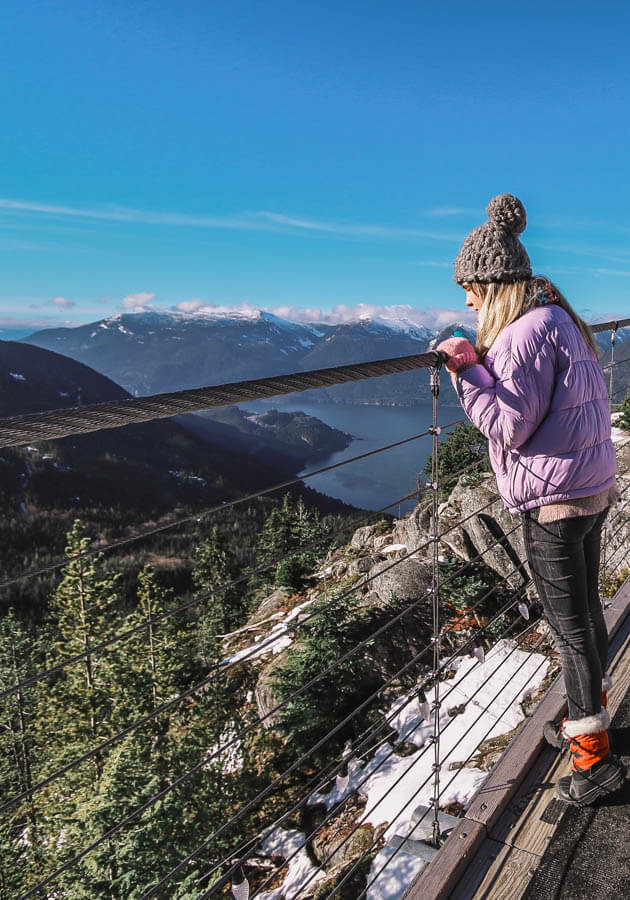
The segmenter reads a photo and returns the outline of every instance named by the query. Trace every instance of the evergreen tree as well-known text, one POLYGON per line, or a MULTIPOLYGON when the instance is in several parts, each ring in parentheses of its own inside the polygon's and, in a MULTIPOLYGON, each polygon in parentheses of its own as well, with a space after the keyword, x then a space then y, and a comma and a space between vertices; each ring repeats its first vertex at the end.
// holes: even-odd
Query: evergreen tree
MULTIPOLYGON (((61 880, 73 900, 113 899, 130 900, 140 897, 155 880, 175 866, 226 820, 241 794, 239 773, 242 747, 200 767, 202 760, 230 739, 238 727, 238 710, 232 690, 221 677, 183 701, 139 726, 111 749, 103 763, 101 774, 90 793, 84 792, 77 800, 74 815, 83 844, 93 841, 193 768, 197 771, 108 841, 104 842, 61 880)), ((155 573, 147 567, 138 576, 138 608, 128 617, 125 627, 144 622, 148 627, 130 638, 111 673, 110 691, 116 702, 124 705, 133 721, 186 690, 206 673, 194 667, 193 652, 197 623, 186 616, 169 615, 155 623, 154 619, 174 605, 174 598, 157 584, 155 573)), ((206 871, 218 850, 227 847, 225 840, 219 847, 210 847, 165 893, 170 898, 193 898, 195 880, 206 871)), ((214 648, 212 663, 218 659, 221 642, 216 635, 208 634, 214 648)))
POLYGON ((200 621, 200 647, 202 659, 207 660, 216 657, 218 650, 214 643, 214 635, 225 634, 237 629, 245 620, 247 608, 247 584, 243 582, 233 587, 218 589, 235 578, 238 570, 233 554, 229 551, 225 540, 215 525, 208 537, 196 548, 193 572, 193 583, 200 602, 197 607, 200 621))
MULTIPOLYGON (((47 651, 46 666, 52 666, 70 657, 81 655, 82 659, 66 666, 52 682, 39 682, 36 727, 37 741, 46 751, 41 754, 40 777, 52 774, 115 733, 115 721, 111 685, 117 646, 104 652, 93 652, 93 647, 113 634, 115 627, 115 613, 118 597, 119 576, 105 574, 101 556, 83 556, 91 544, 81 522, 77 519, 68 535, 66 551, 69 561, 50 604, 51 620, 43 633, 47 651)), ((104 762, 100 753, 53 781, 44 793, 43 842, 48 850, 47 861, 52 868, 62 862, 84 844, 84 835, 76 814, 77 805, 90 796, 102 775, 104 762)), ((110 856, 108 879, 113 882, 115 876, 114 863, 110 856)))
POLYGON ((618 426, 627 431, 630 431, 630 388, 629 388, 620 406, 621 415, 617 422, 618 426))
POLYGON ((318 512, 308 509, 301 498, 294 502, 290 494, 285 494, 280 506, 273 509, 267 518, 261 531, 257 547, 259 560, 263 563, 272 563, 279 559, 273 570, 273 581, 278 585, 298 590, 302 588, 305 579, 313 570, 319 557, 325 553, 325 546, 317 541, 326 533, 318 512))
MULTIPOLYGON (((7 799, 17 796, 32 788, 37 767, 37 753, 33 728, 33 690, 28 688, 17 690, 0 701, 0 797, 7 799)), ((27 886, 26 874, 39 879, 44 871, 42 839, 37 797, 31 797, 3 813, 0 825, 0 897, 7 900, 20 895, 27 886)), ((0 689, 4 690, 20 683, 32 674, 35 655, 34 638, 11 610, 0 621, 0 689)))
MULTIPOLYGON (((438 476, 442 494, 447 495, 455 485, 457 473, 467 466, 471 467, 464 476, 472 483, 477 479, 480 473, 489 471, 489 462, 487 454, 487 443, 485 438, 475 426, 468 424, 459 424, 448 436, 445 441, 440 442, 438 457, 438 476)), ((424 472, 428 477, 432 477, 432 463, 433 455, 431 455, 424 467, 424 472)))

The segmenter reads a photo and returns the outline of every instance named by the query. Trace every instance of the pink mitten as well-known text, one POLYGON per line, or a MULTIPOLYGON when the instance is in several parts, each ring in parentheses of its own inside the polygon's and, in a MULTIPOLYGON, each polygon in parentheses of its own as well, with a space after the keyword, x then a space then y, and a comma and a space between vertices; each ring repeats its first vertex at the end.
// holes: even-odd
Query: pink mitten
POLYGON ((478 363, 478 358, 477 353, 473 345, 466 338, 452 337, 440 343, 436 349, 448 355, 449 359, 446 363, 446 367, 449 371, 454 373, 464 366, 478 363))

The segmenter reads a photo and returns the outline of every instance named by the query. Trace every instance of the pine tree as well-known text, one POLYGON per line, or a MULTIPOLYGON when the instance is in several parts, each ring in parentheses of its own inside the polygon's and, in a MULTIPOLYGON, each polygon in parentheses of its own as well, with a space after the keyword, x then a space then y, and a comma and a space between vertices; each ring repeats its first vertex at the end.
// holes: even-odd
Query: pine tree
MULTIPOLYGON (((483 472, 489 471, 486 440, 475 426, 467 424, 459 424, 448 436, 446 440, 440 443, 438 457, 438 476, 441 490, 443 495, 447 494, 454 488, 457 475, 464 468, 470 466, 468 473, 464 477, 469 479, 471 483, 483 472)), ((425 474, 431 477, 432 473, 432 454, 424 467, 425 474)))
MULTIPOLYGON (((113 838, 99 846, 63 880, 74 900, 109 898, 132 900, 141 896, 156 879, 181 861, 227 819, 240 793, 238 770, 241 750, 229 753, 226 759, 199 766, 204 757, 229 740, 237 728, 238 711, 231 688, 220 678, 138 727, 113 748, 104 761, 101 774, 91 793, 81 794, 74 813, 84 844, 100 836, 194 767, 197 771, 113 838)), ((143 622, 147 627, 130 638, 111 673, 110 691, 119 703, 123 703, 134 720, 182 692, 203 678, 205 672, 193 667, 193 647, 198 623, 183 615, 170 615, 154 623, 154 619, 174 606, 174 598, 157 584, 155 573, 146 567, 138 578, 138 606, 125 623, 125 627, 143 622)), ((218 848, 210 847, 186 872, 186 884, 194 882, 209 866, 218 848)), ((164 895, 175 898, 193 897, 178 879, 164 895)), ((220 638, 209 634, 214 651, 212 663, 219 657, 220 638)))
MULTIPOLYGON (((30 797, 3 813, 0 829, 0 897, 8 900, 22 893, 27 886, 26 874, 35 879, 40 878, 44 870, 42 839, 38 806, 39 797, 30 797)), ((33 729, 33 690, 20 688, 0 701, 0 797, 6 800, 32 788, 37 767, 37 754, 33 729)), ((32 674, 35 655, 34 638, 11 610, 0 621, 0 689, 7 689, 20 683, 32 674)))
MULTIPOLYGON (((47 777, 115 733, 111 684, 111 675, 115 668, 113 662, 118 649, 95 652, 92 647, 114 634, 120 576, 105 574, 101 555, 85 556, 91 542, 78 519, 68 534, 66 551, 69 561, 50 604, 51 618, 44 632, 47 649, 46 665, 51 666, 71 657, 80 655, 81 659, 66 666, 53 681, 39 682, 36 726, 37 742, 44 748, 39 775, 47 777)), ((102 775, 104 760, 99 752, 52 782, 45 792, 45 813, 43 826, 49 862, 58 864, 84 844, 84 835, 76 814, 77 805, 90 796, 102 775)), ((114 881, 115 873, 111 860, 107 878, 114 881)))
POLYGON ((215 525, 209 536, 196 548, 193 572, 193 582, 196 588, 198 625, 198 643, 201 660, 207 665, 216 661, 220 648, 220 643, 216 636, 229 633, 242 625, 247 615, 247 595, 248 587, 246 581, 232 587, 220 589, 222 585, 226 585, 236 577, 237 567, 233 554, 228 550, 226 542, 215 525))
POLYGON ((280 506, 273 509, 265 522, 258 541, 258 558, 263 563, 277 563, 273 569, 273 579, 276 584, 298 590, 302 588, 305 577, 312 572, 317 560, 325 551, 322 544, 318 542, 325 531, 318 512, 306 508, 301 496, 295 504, 289 494, 285 494, 280 506))

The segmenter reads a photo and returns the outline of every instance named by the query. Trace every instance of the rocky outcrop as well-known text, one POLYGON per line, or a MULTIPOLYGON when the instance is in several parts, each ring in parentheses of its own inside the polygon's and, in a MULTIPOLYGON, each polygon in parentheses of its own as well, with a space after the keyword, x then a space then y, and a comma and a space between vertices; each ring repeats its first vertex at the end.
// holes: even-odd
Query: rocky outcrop
POLYGON ((510 515, 497 493, 495 477, 490 474, 484 474, 478 484, 470 485, 465 478, 460 479, 446 502, 441 505, 439 511, 439 531, 443 536, 441 540, 442 549, 464 561, 480 558, 482 562, 500 576, 505 577, 510 587, 516 589, 528 580, 529 574, 525 561, 525 550, 519 516, 510 515))

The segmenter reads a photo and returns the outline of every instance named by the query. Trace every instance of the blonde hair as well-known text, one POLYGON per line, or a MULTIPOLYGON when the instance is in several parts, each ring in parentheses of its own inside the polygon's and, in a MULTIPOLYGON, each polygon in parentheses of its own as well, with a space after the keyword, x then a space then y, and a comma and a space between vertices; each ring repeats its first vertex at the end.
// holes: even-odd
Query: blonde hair
POLYGON ((509 284, 495 282, 487 284, 477 283, 463 285, 466 289, 471 290, 483 303, 479 312, 477 335, 477 351, 482 360, 503 329, 515 321, 529 309, 535 306, 538 297, 546 295, 546 302, 552 302, 563 308, 577 325, 585 341, 596 357, 599 358, 600 352, 590 328, 576 313, 556 286, 547 279, 539 276, 509 284))

